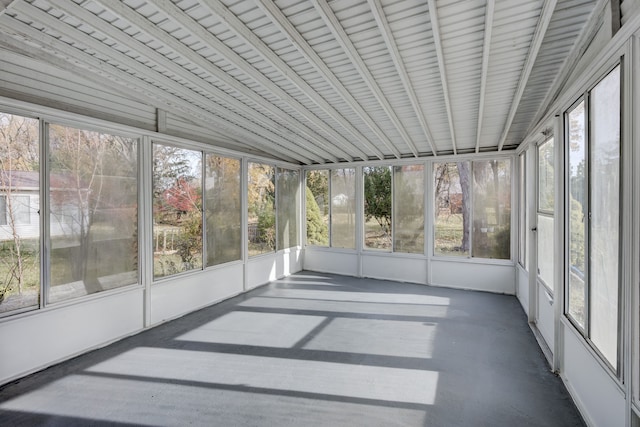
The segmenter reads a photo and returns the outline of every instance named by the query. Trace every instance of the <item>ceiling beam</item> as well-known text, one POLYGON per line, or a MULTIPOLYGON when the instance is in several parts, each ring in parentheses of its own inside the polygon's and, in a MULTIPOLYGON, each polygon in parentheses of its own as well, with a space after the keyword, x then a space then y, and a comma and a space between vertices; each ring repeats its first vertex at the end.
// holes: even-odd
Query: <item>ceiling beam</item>
POLYGON ((441 81, 447 113, 453 150, 453 154, 456 155, 457 153, 454 121, 447 79, 447 74, 440 31, 438 15, 437 11, 436 0, 428 0, 429 14, 432 26, 432 30, 437 57, 441 81))
MULTIPOLYGON (((417 148, 401 122, 375 79, 353 44, 329 5, 325 0, 310 0, 335 38, 351 61, 354 67, 375 97, 378 101, 385 113, 390 119, 396 129, 415 157, 418 156, 417 148)), ((400 154, 394 144, 387 138, 382 141, 399 158, 400 154)))
POLYGON ((480 94, 477 131, 476 136, 476 143, 475 152, 479 153, 481 141, 481 135, 483 123, 485 102, 485 97, 490 54, 495 4, 495 0, 488 0, 487 3, 485 13, 485 25, 482 62, 482 70, 480 86, 480 94))
POLYGON ((423 110, 418 100, 409 75, 402 58, 391 29, 379 0, 368 0, 371 11, 377 23, 400 78, 406 92, 409 97, 415 113, 421 125, 427 141, 431 147, 432 154, 437 157, 437 149, 426 119, 426 115, 423 110))
POLYGON ((304 38, 284 15, 272 0, 261 0, 256 3, 276 26, 288 39, 305 58, 325 80, 343 99, 349 106, 367 125, 374 134, 392 151, 393 144, 367 112, 363 109, 359 103, 344 86, 326 64, 304 38))
POLYGON ((518 84, 503 131, 498 144, 498 151, 501 151, 503 147, 514 119, 536 59, 552 17, 556 6, 557 0, 545 0, 542 8, 538 22, 520 78, 518 84))
MULTIPOLYGON (((240 111, 254 122, 266 129, 272 135, 278 135, 282 126, 274 122, 269 118, 257 112, 212 84, 190 72, 144 44, 87 10, 68 0, 58 0, 55 7, 69 16, 73 17, 97 30, 115 41, 121 46, 125 47, 171 72, 179 78, 183 79, 204 93, 210 94, 214 99, 219 100, 233 107, 230 111, 236 110, 240 111)), ((337 162, 337 157, 327 151, 318 149, 315 145, 310 147, 305 144, 308 150, 321 158, 337 162)), ((299 145, 282 138, 281 145, 293 151, 301 154, 299 145)), ((182 85, 185 96, 201 96, 198 92, 190 91, 186 86, 182 85)))
MULTIPOLYGON (((9 29, 44 48, 48 52, 54 51, 76 67, 72 72, 77 75, 79 69, 87 70, 136 92, 144 94, 146 98, 156 101, 153 105, 161 104, 168 111, 177 111, 178 114, 212 123, 238 137, 246 139, 267 152, 278 152, 301 163, 308 164, 312 163, 308 158, 295 154, 288 150, 281 148, 276 144, 267 144, 254 133, 231 123, 194 104, 179 97, 168 93, 156 86, 95 57, 54 37, 11 18, 2 20, 4 28, 9 29)), ((83 33, 60 26, 60 22, 52 16, 32 6, 22 3, 15 7, 24 15, 48 28, 55 28, 59 32, 69 38, 82 43, 79 39, 89 42, 91 48, 99 51, 101 47, 97 41, 83 33)), ((107 57, 112 56, 107 53, 107 57)))
MULTIPOLYGON (((154 5, 170 18, 175 20, 216 51, 216 53, 228 61, 259 84, 286 103, 337 141, 341 141, 345 147, 351 147, 367 159, 368 155, 353 142, 347 139, 310 111, 302 104, 267 78, 257 69, 174 4, 166 0, 155 0, 154 5)), ((200 4, 206 6, 235 32, 239 36, 248 41, 249 46, 266 58, 292 83, 323 111, 332 118, 354 137, 360 145, 368 148, 374 156, 383 159, 385 155, 326 101, 321 97, 317 93, 274 53, 234 15, 227 10, 220 2, 206 1, 200 4)))

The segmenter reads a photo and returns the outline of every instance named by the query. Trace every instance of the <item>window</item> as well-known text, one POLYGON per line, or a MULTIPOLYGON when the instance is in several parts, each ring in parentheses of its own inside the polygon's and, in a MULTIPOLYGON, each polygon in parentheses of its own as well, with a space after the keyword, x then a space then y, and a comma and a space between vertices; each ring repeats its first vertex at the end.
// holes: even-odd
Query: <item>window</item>
POLYGON ((364 181, 364 234, 364 247, 370 249, 377 249, 391 251, 392 247, 392 175, 390 166, 385 166, 381 167, 363 167, 364 181))
POLYGON ((424 191, 424 165, 415 165, 395 166, 393 170, 393 211, 394 251, 399 252, 424 254, 424 191))
POLYGON ((299 171, 278 168, 277 187, 277 223, 278 233, 277 246, 278 250, 294 247, 298 245, 298 221, 300 200, 299 193, 300 184, 299 181, 299 171))
POLYGON ((39 190, 39 120, 4 113, 0 113, 0 314, 38 307, 40 298, 40 230, 37 218, 39 190))
POLYGON ((51 246, 49 302, 55 302, 136 283, 138 279, 137 201, 138 197, 137 181, 137 140, 114 135, 51 124, 49 128, 50 163, 48 196, 50 205, 50 231, 51 246))
POLYGON ((524 152, 519 155, 519 257, 518 259, 521 266, 528 272, 527 243, 528 245, 527 239, 529 227, 527 206, 526 165, 526 152, 524 152))
POLYGON ((256 163, 249 163, 248 168, 248 240, 249 256, 253 256, 266 253, 273 252, 276 250, 276 225, 275 202, 275 167, 256 163))
POLYGON ((205 194, 206 240, 207 266, 211 266, 242 259, 241 202, 241 163, 239 159, 228 158, 207 154, 206 159, 205 194))
POLYGON ((538 196, 537 219, 537 255, 538 277, 551 293, 554 287, 554 262, 555 258, 554 251, 554 221, 555 189, 554 170, 555 166, 554 157, 554 139, 549 139, 537 147, 538 157, 538 196))
POLYGON ((159 278, 195 269, 201 269, 203 265, 203 242, 202 185, 202 152, 161 144, 153 143, 153 222, 154 278, 159 278))
POLYGON ((344 248, 355 249, 355 169, 349 168, 332 170, 330 175, 331 181, 331 189, 330 193, 331 197, 331 247, 344 248))
POLYGON ((309 245, 324 246, 329 246, 329 170, 312 170, 306 172, 306 188, 305 192, 306 218, 306 243, 309 245))
POLYGON ((569 227, 569 279, 567 305, 567 314, 578 328, 593 344, 611 366, 617 367, 618 351, 619 262, 620 226, 620 108, 621 100, 620 67, 618 66, 592 89, 583 100, 565 114, 569 142, 568 147, 569 168, 568 175, 570 212, 568 217, 569 227))
POLYGON ((468 256, 482 258, 511 259, 511 185, 509 160, 471 161, 434 164, 434 215, 435 219, 434 242, 434 251, 436 255, 458 256, 468 256))

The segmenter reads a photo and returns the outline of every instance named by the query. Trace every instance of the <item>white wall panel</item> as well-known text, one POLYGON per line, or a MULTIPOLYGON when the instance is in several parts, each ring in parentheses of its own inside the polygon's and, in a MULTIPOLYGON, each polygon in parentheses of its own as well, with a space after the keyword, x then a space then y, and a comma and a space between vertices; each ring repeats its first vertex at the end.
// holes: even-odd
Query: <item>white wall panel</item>
POLYGON ((309 247, 305 248, 304 263, 304 269, 315 271, 346 275, 351 276, 358 276, 358 255, 354 252, 346 252, 323 250, 319 250, 309 247))
POLYGON ((559 326, 563 328, 564 342, 563 371, 562 376, 572 396, 588 425, 596 427, 625 426, 625 400, 624 393, 605 369, 588 349, 585 344, 572 328, 564 323, 559 326))
POLYGON ((536 321, 537 327, 552 353, 554 352, 554 324, 555 320, 554 315, 553 298, 547 293, 546 289, 542 284, 538 283, 538 290, 537 294, 538 298, 537 305, 537 319, 536 321))
POLYGON ((528 274, 520 265, 516 265, 516 276, 517 280, 516 285, 516 295, 526 314, 529 315, 529 279, 528 274))
POLYGON ((281 278, 302 270, 302 248, 289 248, 276 254, 276 274, 277 278, 281 278))
POLYGON ((423 284, 427 284, 427 261, 423 258, 405 258, 397 255, 393 256, 386 254, 366 253, 362 255, 362 276, 367 277, 390 280, 423 284))
POLYGON ((152 325, 180 316, 243 292, 242 271, 243 267, 241 263, 234 263, 229 265, 222 266, 196 273, 176 276, 151 286, 150 311, 152 325))
POLYGON ((278 278, 277 272, 276 253, 262 255, 248 259, 246 266, 246 289, 249 290, 265 284, 278 278))
POLYGON ((101 295, 83 302, 62 307, 46 309, 11 319, 5 319, 0 326, 0 384, 25 375, 76 355, 101 346, 139 331, 143 328, 143 288, 135 288, 108 295, 101 295))
POLYGON ((431 279, 430 284, 437 286, 441 286, 509 294, 515 295, 515 269, 513 265, 509 264, 485 264, 478 262, 466 262, 447 260, 441 260, 433 259, 431 262, 431 279))

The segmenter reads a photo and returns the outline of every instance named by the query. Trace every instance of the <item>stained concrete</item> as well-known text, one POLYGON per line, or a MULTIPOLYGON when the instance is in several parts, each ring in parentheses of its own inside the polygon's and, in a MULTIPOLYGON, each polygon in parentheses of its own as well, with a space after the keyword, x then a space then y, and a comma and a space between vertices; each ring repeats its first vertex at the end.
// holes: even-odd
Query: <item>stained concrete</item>
POLYGON ((583 422, 561 381, 550 371, 516 299, 511 296, 439 288, 307 272, 303 272, 74 359, 25 378, 0 389, 0 425, 49 426, 95 425, 325 426, 584 426, 583 422))

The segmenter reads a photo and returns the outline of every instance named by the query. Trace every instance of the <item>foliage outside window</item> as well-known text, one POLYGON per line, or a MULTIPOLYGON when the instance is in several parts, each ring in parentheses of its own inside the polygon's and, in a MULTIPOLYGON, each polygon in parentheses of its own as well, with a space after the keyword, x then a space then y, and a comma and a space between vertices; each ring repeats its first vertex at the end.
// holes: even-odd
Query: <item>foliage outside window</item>
POLYGON ((50 269, 51 285, 49 289, 48 302, 55 302, 135 283, 138 279, 137 191, 137 140, 113 135, 52 124, 49 128, 50 166, 48 196, 50 204, 50 222, 51 256, 50 269))
POLYGON ((255 163, 249 163, 248 168, 248 240, 249 256, 257 255, 276 251, 276 225, 275 202, 275 167, 267 165, 255 163))
POLYGON ((38 216, 39 204, 39 120, 4 113, 0 113, 0 314, 31 307, 38 307, 40 290, 40 232, 38 216))
POLYGON ((364 247, 371 249, 378 249, 391 251, 392 247, 392 178, 390 165, 380 167, 363 167, 364 179, 364 215, 365 219, 364 230, 364 247))
POLYGON ((241 181, 241 160, 206 154, 205 198, 206 238, 207 267, 241 259, 242 240, 241 181))
POLYGON ((350 168, 331 170, 330 174, 331 186, 331 197, 330 234, 332 247, 354 249, 355 243, 355 169, 350 168))
POLYGON ((202 236, 203 232, 202 197, 202 152, 154 143, 153 148, 153 221, 154 278, 159 278, 190 270, 202 268, 202 236))
POLYGON ((329 246, 329 170, 312 170, 306 172, 305 206, 306 204, 306 243, 309 245, 324 246, 329 246))
POLYGON ((298 245, 298 221, 300 201, 299 192, 300 185, 299 178, 299 171, 278 168, 277 185, 277 223, 278 233, 277 246, 278 250, 294 247, 298 245))
POLYGON ((434 215, 435 219, 434 242, 434 251, 436 255, 459 256, 468 256, 481 258, 510 259, 511 188, 510 183, 510 160, 491 160, 485 161, 446 163, 434 163, 434 215))
POLYGON ((589 92, 589 109, 583 100, 566 114, 569 143, 568 147, 569 167, 569 201, 570 205, 569 226, 569 279, 567 305, 567 313, 581 331, 598 349, 611 366, 617 367, 618 351, 619 276, 620 212, 620 110, 621 94, 620 67, 619 65, 589 92), (587 133, 587 123, 591 127, 587 133))
POLYGON ((424 165, 414 165, 395 166, 393 170, 394 174, 393 181, 393 211, 394 251, 408 253, 424 254, 424 227, 425 223, 424 214, 424 165))

